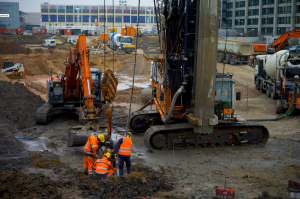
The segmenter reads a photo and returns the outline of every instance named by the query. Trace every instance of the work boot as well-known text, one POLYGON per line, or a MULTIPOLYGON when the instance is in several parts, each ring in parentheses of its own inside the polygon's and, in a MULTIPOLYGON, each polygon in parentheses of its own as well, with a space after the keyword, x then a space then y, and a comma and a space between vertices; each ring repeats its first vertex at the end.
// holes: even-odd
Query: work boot
POLYGON ((83 169, 84 174, 88 174, 88 169, 83 169))

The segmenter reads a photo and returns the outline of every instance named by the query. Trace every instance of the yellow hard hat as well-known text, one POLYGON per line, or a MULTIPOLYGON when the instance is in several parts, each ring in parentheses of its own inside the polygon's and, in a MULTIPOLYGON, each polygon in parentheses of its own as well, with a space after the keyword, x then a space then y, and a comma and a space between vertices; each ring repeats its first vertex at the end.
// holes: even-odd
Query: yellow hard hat
POLYGON ((98 136, 98 140, 102 141, 100 142, 105 142, 105 136, 103 134, 99 134, 98 136))
POLYGON ((110 158, 111 157, 111 153, 109 152, 105 153, 104 156, 107 156, 105 157, 110 158))
POLYGON ((132 137, 132 133, 131 132, 127 132, 125 135, 125 137, 133 138, 132 137))

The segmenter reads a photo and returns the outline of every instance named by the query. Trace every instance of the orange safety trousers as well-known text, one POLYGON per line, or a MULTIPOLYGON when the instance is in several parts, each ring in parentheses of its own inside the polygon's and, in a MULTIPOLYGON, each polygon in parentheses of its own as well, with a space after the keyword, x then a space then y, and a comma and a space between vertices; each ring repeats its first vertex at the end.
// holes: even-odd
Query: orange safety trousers
POLYGON ((84 156, 84 163, 83 167, 84 169, 88 169, 88 173, 91 174, 93 173, 94 157, 90 156, 84 156))

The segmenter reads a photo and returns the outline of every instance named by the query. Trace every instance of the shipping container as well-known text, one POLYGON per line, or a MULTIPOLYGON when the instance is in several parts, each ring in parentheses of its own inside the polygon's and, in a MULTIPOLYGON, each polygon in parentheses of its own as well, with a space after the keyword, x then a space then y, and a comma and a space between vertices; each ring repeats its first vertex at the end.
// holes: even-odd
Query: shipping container
POLYGON ((33 27, 32 30, 32 34, 37 34, 37 29, 41 29, 38 27, 33 27))
POLYGON ((7 28, 0 28, 0 34, 4 34, 6 29, 7 28))
POLYGON ((72 35, 77 35, 81 34, 81 29, 72 29, 72 35))
POLYGON ((64 35, 72 35, 72 29, 64 29, 64 35))
POLYGON ((37 33, 38 35, 42 34, 42 29, 41 28, 37 28, 37 33))
POLYGON ((10 32, 12 32, 12 29, 5 29, 5 33, 10 32))
POLYGON ((102 42, 104 39, 107 41, 109 40, 109 36, 108 33, 103 34, 105 33, 101 33, 99 37, 99 38, 102 42))
POLYGON ((56 34, 60 35, 64 35, 64 30, 66 29, 57 29, 57 30, 56 34))
POLYGON ((42 29, 42 33, 40 34, 45 35, 47 33, 47 29, 42 29))
POLYGON ((19 28, 16 29, 16 34, 22 34, 24 32, 24 28, 19 27, 19 28))

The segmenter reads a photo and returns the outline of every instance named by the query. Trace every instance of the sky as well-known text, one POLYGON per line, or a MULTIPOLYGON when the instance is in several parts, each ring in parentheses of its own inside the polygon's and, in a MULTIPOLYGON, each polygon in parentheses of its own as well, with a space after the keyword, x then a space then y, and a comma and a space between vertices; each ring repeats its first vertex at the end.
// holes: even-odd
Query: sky
MULTIPOLYGON (((84 5, 102 5, 104 4, 104 0, 56 0, 0 0, 0 2, 19 2, 19 10, 25 12, 40 12, 40 4, 46 2, 50 4, 57 4, 84 5)), ((140 0, 140 5, 143 6, 153 6, 153 0, 140 0)), ((127 5, 136 6, 138 6, 138 0, 127 0, 127 5)), ((105 0, 105 4, 107 5, 111 5, 113 4, 113 0, 105 0)), ((114 0, 115 5, 119 5, 119 0, 114 0)))

